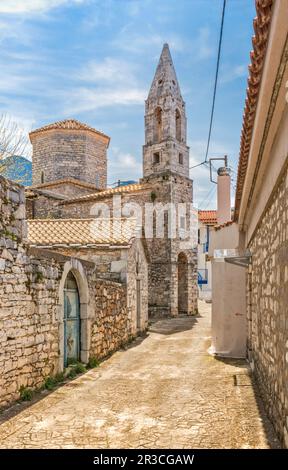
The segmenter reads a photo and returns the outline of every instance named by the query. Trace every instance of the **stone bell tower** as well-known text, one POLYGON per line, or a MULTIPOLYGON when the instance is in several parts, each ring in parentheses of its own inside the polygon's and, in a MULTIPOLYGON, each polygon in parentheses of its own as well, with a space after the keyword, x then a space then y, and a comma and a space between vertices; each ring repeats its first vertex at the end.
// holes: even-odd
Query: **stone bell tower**
POLYGON ((153 174, 169 170, 185 176, 189 176, 189 149, 186 144, 186 121, 185 104, 181 95, 180 88, 177 79, 168 44, 164 44, 160 58, 145 106, 145 144, 143 150, 143 171, 144 177, 153 174))
POLYGON ((192 202, 192 182, 189 177, 189 149, 186 144, 186 121, 185 104, 182 97, 168 45, 164 44, 160 58, 145 106, 145 144, 143 148, 143 175, 142 182, 149 183, 152 189, 149 202, 153 202, 154 209, 153 213, 157 215, 158 207, 163 207, 164 234, 162 238, 155 235, 155 216, 153 220, 153 237, 146 237, 150 260, 149 267, 149 316, 176 316, 180 314, 194 314, 197 310, 197 266, 195 246, 191 240, 183 242, 187 233, 189 234, 191 220, 190 213, 192 202), (174 222, 176 229, 171 235, 171 226, 174 222), (176 216, 173 223, 172 214, 173 210, 176 216))

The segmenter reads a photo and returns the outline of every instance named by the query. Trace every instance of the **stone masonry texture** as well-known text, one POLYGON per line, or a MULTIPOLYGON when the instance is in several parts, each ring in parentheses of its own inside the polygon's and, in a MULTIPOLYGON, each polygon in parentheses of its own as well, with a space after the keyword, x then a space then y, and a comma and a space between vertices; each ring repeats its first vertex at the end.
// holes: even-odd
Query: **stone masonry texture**
POLYGON ((81 180, 99 186, 99 188, 105 188, 107 183, 107 145, 104 141, 88 131, 82 130, 59 129, 42 132, 33 136, 32 142, 33 146, 33 183, 34 185, 66 178, 72 178, 81 180))
MULTIPOLYGON (((155 224, 152 219, 147 225, 153 226, 152 235, 145 232, 146 243, 149 261, 148 278, 148 293, 149 313, 150 317, 161 316, 177 316, 179 312, 191 315, 197 313, 197 239, 184 243, 183 237, 178 231, 175 237, 170 237, 168 232, 170 207, 172 203, 178 212, 179 204, 186 205, 184 229, 187 235, 193 222, 190 218, 193 199, 193 184, 189 177, 189 149, 187 145, 185 105, 180 90, 168 45, 164 46, 146 103, 145 120, 145 144, 143 148, 143 190, 121 195, 121 205, 136 203, 141 206, 144 220, 144 209, 146 204, 153 204, 155 212, 158 205, 162 205, 164 222, 164 237, 160 238, 155 232, 155 224), (179 283, 179 258, 186 260, 187 267, 182 272, 186 273, 187 278, 184 283, 179 283), (179 310, 180 296, 187 298, 179 310)), ((111 196, 91 200, 58 201, 50 199, 46 206, 44 198, 34 200, 34 208, 38 217, 53 217, 70 218, 92 217, 96 203, 106 203, 112 210, 113 202, 111 196)), ((37 150, 37 139, 35 143, 35 162, 38 157, 39 165, 35 170, 38 176, 43 161, 41 154, 41 141, 44 137, 39 138, 40 151, 37 150)), ((57 177, 64 177, 64 169, 56 158, 54 171, 57 177)), ((52 148, 58 148, 57 139, 52 143, 54 133, 50 139, 52 148)), ((71 153, 75 145, 71 144, 71 153)), ((80 169, 79 178, 83 178, 80 169)), ((73 162, 77 165, 77 158, 73 162)))
MULTIPOLYGON (((61 324, 60 285, 65 267, 71 261, 74 267, 80 265, 88 285, 88 299, 87 312, 81 321, 85 336, 86 359, 93 357, 101 358, 114 351, 138 333, 135 327, 135 301, 133 304, 135 285, 133 275, 135 268, 135 262, 130 261, 131 286, 126 284, 127 279, 116 281, 108 279, 97 279, 95 271, 95 264, 82 259, 78 260, 63 254, 35 248, 30 248, 26 240, 26 229, 24 188, 0 177, 0 371, 0 408, 19 398, 20 387, 37 388, 42 385, 46 378, 59 372, 63 367, 61 360, 61 324), (127 287, 131 295, 128 304, 127 297, 127 287)), ((147 314, 143 308, 142 330, 146 329, 147 314)), ((145 282, 145 270, 137 274, 143 277, 142 289, 148 291, 145 282)), ((143 295, 143 305, 145 308, 145 294, 143 295)))
POLYGON ((288 174, 287 168, 258 227, 249 248, 252 255, 252 269, 248 276, 248 320, 249 326, 248 349, 249 357, 262 393, 267 412, 270 417, 283 444, 288 448, 288 312, 287 308, 288 302, 288 228, 287 224, 288 216, 287 202, 288 196, 288 174))
POLYGON ((271 424, 265 415, 262 403, 245 360, 220 360, 206 353, 210 343, 210 305, 200 302, 199 315, 195 317, 181 317, 153 322, 147 337, 139 338, 126 349, 116 353, 101 365, 55 391, 48 396, 40 395, 42 399, 25 409, 17 407, 18 414, 12 418, 8 411, 0 416, 0 448, 92 448, 96 449, 119 448, 163 449, 224 448, 251 449, 280 447, 271 424))

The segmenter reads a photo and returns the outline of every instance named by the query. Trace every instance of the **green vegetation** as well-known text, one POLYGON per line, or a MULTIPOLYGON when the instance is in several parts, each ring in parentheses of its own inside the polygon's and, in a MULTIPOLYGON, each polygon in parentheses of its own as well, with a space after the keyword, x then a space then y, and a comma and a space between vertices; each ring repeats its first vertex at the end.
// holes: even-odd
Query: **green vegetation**
POLYGON ((41 283, 43 281, 44 277, 42 272, 37 272, 36 275, 35 282, 37 283, 41 283))
POLYGON ((25 387, 22 385, 20 388, 19 392, 20 394, 20 399, 23 401, 31 401, 33 396, 33 392, 31 388, 25 387))
POLYGON ((58 385, 64 381, 64 375, 63 373, 59 373, 54 376, 51 376, 46 379, 44 383, 43 388, 47 390, 52 390, 58 385))
POLYGON ((98 367, 100 365, 100 361, 96 358, 98 357, 90 357, 88 362, 87 367, 88 369, 92 369, 98 367))
POLYGON ((85 372, 86 370, 86 366, 83 364, 79 362, 74 366, 73 367, 74 371, 75 369, 76 374, 80 374, 85 372))

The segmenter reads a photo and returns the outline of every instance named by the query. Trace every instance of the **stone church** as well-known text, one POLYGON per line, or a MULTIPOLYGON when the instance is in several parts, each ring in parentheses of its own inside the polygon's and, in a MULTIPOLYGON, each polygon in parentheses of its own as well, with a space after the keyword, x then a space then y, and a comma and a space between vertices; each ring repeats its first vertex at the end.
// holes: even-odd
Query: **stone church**
MULTIPOLYGON (((196 226, 197 218, 193 219, 191 208, 192 204, 192 181, 189 177, 189 149, 187 145, 185 104, 182 97, 168 45, 165 43, 145 105, 145 144, 143 148, 143 176, 138 184, 117 187, 113 189, 107 189, 107 150, 110 138, 101 132, 75 120, 66 120, 45 126, 30 133, 30 137, 33 148, 33 186, 26 191, 28 219, 37 219, 38 233, 45 224, 46 239, 40 244, 54 249, 63 243, 60 231, 53 243, 49 239, 58 223, 58 219, 70 220, 71 225, 71 219, 91 218, 97 204, 107 204, 112 210, 116 196, 121 196, 121 206, 128 204, 146 208, 149 203, 155 210, 151 220, 144 223, 144 213, 143 220, 146 252, 148 261, 149 283, 148 296, 150 316, 176 316, 180 314, 194 314, 197 310, 197 247, 190 236, 196 226), (164 228, 163 237, 157 236, 155 214, 157 210, 164 228)), ((39 247, 39 239, 36 232, 30 229, 30 240, 39 247)), ((91 260, 92 254, 87 252, 86 260, 91 260)), ((29 227, 35 227, 35 222, 29 221, 29 227)), ((138 215, 136 208, 132 216, 138 215)))
POLYGON ((37 389, 42 387, 46 379, 63 372, 72 362, 79 361, 88 365, 92 359, 101 360, 146 331, 148 324, 148 306, 150 316, 176 316, 180 314, 194 314, 197 310, 197 286, 196 245, 190 235, 194 225, 192 207, 192 182, 189 178, 189 150, 186 144, 186 122, 185 109, 168 46, 164 46, 146 104, 145 127, 145 144, 143 148, 143 176, 139 183, 107 189, 107 150, 110 139, 104 133, 72 119, 54 123, 31 132, 30 137, 33 147, 33 186, 25 188, 0 176, 0 408, 19 398, 22 388, 37 389), (152 215, 147 223, 146 210, 147 206, 152 215), (163 229, 159 237, 158 226, 163 229))

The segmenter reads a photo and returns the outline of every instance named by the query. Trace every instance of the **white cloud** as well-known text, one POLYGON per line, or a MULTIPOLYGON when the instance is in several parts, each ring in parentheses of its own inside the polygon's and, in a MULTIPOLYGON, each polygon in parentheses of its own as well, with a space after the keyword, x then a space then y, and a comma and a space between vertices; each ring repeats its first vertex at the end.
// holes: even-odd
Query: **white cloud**
POLYGON ((0 13, 14 14, 37 13, 41 13, 46 12, 56 7, 63 5, 68 5, 72 3, 79 4, 84 2, 86 0, 1 0, 0 5, 0 13))
MULTIPOLYGON (((112 46, 123 51, 128 52, 143 54, 145 50, 149 51, 151 55, 151 50, 156 47, 160 50, 164 43, 168 42, 171 49, 177 52, 183 51, 185 46, 182 39, 178 36, 169 33, 165 36, 157 34, 150 32, 145 35, 140 35, 134 32, 129 32, 129 27, 124 27, 120 33, 112 42, 112 46)), ((156 56, 159 58, 159 55, 156 56)))
POLYGON ((142 175, 142 161, 138 161, 136 157, 132 154, 123 152, 119 148, 114 146, 109 151, 109 157, 108 161, 109 165, 109 175, 110 184, 112 184, 120 179, 121 180, 138 180, 142 175))
POLYGON ((107 57, 100 61, 91 61, 82 68, 74 77, 78 81, 82 81, 86 85, 68 90, 66 94, 67 96, 65 110, 66 114, 75 114, 112 106, 116 106, 143 105, 147 95, 147 90, 143 88, 139 85, 136 72, 137 66, 134 64, 124 60, 107 57))
POLYGON ((148 91, 137 88, 113 88, 115 87, 107 88, 82 88, 67 91, 67 103, 64 107, 63 113, 66 114, 72 115, 101 108, 123 105, 121 106, 138 105, 143 104, 148 91))
POLYGON ((213 54, 213 48, 211 44, 211 36, 209 28, 205 27, 206 28, 201 28, 199 31, 198 36, 195 41, 195 45, 194 46, 197 59, 202 60, 210 58, 213 54))
POLYGON ((248 65, 244 64, 242 65, 238 65, 234 67, 231 68, 231 67, 227 65, 223 67, 222 68, 220 75, 220 83, 223 84, 231 82, 235 80, 236 79, 247 76, 247 66, 248 65))
POLYGON ((85 81, 92 82, 96 82, 123 83, 127 83, 131 84, 137 82, 134 74, 135 66, 123 60, 113 59, 115 58, 106 57, 102 62, 92 61, 87 64, 80 72, 78 78, 85 81))

